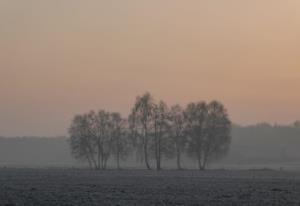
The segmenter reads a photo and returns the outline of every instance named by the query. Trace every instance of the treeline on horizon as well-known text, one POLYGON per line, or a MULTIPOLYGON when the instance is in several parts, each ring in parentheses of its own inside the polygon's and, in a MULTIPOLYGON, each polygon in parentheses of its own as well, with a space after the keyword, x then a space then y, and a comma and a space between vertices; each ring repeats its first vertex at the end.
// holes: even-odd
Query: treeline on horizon
POLYGON ((182 169, 181 162, 182 156, 184 155, 196 161, 200 170, 204 170, 209 162, 220 158, 227 154, 231 141, 231 123, 227 111, 221 102, 215 101, 208 103, 203 101, 190 103, 184 108, 179 105, 168 106, 164 101, 155 101, 151 94, 147 92, 137 97, 135 102, 128 117, 122 117, 120 113, 101 110, 99 112, 91 111, 87 113, 75 116, 68 131, 70 136, 69 141, 73 157, 89 164, 90 168, 98 169, 106 169, 109 158, 113 158, 116 163, 116 168, 121 169, 120 162, 125 159, 130 155, 135 155, 137 160, 143 162, 148 170, 152 169, 161 170, 162 168, 164 159, 173 159, 176 161, 177 169, 182 169))
MULTIPOLYGON (((240 126, 233 124, 231 133, 232 139, 230 146, 230 150, 225 158, 219 159, 208 166, 211 168, 251 168, 255 165, 259 167, 271 167, 271 165, 283 165, 290 164, 295 166, 300 160, 300 153, 299 149, 300 143, 300 127, 295 124, 284 125, 263 123, 246 126, 240 126)), ((77 161, 72 157, 70 152, 69 137, 65 136, 56 137, 46 136, 42 137, 32 136, 16 137, 3 135, 0 138, 0 167, 61 167, 86 167, 88 163, 77 161)), ((130 153, 127 160, 121 163, 123 168, 144 168, 143 163, 136 161, 135 152, 130 153)), ((189 168, 193 169, 197 166, 197 162, 187 159, 185 153, 181 160, 183 168, 189 168)), ((164 159, 164 169, 176 168, 176 161, 169 159, 164 159)), ((113 155, 108 162, 108 168, 117 168, 113 155)))

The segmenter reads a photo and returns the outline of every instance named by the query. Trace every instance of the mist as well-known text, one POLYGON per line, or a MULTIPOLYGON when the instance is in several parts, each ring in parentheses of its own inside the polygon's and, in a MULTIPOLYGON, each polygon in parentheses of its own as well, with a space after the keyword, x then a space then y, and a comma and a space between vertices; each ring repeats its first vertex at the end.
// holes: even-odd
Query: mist
MULTIPOLYGON (((226 169, 257 169, 262 168, 277 169, 284 168, 288 170, 299 170, 300 153, 298 145, 300 145, 300 128, 292 125, 272 125, 265 123, 249 126, 241 126, 235 125, 232 130, 232 142, 228 155, 223 159, 209 165, 209 168, 226 169)), ((0 137, 0 167, 27 167, 31 168, 40 167, 62 167, 69 168, 73 167, 84 168, 89 166, 85 163, 74 159, 71 155, 68 137, 9 137, 11 138, 0 137)), ((132 156, 127 160, 120 163, 127 168, 144 168, 144 165, 132 156)), ((197 168, 197 163, 185 158, 182 165, 186 168, 197 168)), ((166 165, 166 169, 176 168, 175 159, 171 160, 163 160, 166 165)), ((116 164, 114 160, 110 158, 109 165, 110 169, 116 168, 116 164)))
POLYGON ((116 205, 293 205, 300 205, 300 120, 300 97, 297 93, 300 86, 300 40, 300 0, 253 0, 249 1, 233 0, 147 0, 91 0, 87 1, 77 0, 0 0, 0 206, 34 205, 53 206, 60 205, 79 206, 116 205))

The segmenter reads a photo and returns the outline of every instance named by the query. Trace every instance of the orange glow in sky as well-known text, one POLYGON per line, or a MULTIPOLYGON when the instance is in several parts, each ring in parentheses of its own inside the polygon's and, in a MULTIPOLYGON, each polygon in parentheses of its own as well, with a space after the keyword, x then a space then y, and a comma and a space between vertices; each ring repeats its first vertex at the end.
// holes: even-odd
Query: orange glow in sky
POLYGON ((137 95, 149 90, 158 99, 163 99, 169 104, 179 103, 184 105, 191 101, 205 100, 209 101, 215 99, 222 101, 228 109, 233 122, 241 124, 250 124, 266 121, 272 123, 288 124, 300 118, 300 0, 254 0, 250 1, 230 0, 193 0, 189 1, 175 0, 135 0, 109 1, 91 0, 87 1, 77 0, 28 0, 24 1, 2 0, 0 4, 0 136, 27 135, 65 135, 71 119, 75 114, 101 108, 120 112, 127 115, 137 95))

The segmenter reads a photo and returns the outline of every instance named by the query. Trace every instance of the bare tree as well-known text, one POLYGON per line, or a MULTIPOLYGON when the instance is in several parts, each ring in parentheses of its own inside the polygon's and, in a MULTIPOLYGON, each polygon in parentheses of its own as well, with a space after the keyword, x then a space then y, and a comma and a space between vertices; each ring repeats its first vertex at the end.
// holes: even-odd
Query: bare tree
POLYGON ((185 115, 187 123, 186 131, 188 135, 189 139, 189 154, 198 160, 198 165, 200 170, 204 170, 206 168, 208 161, 218 158, 222 157, 228 151, 231 138, 230 136, 231 124, 226 110, 222 104, 216 101, 214 101, 207 105, 205 102, 193 103, 189 104, 185 112, 185 115))
POLYGON ((92 168, 96 168, 97 164, 95 155, 96 153, 96 149, 94 145, 94 140, 93 138, 94 136, 91 131, 90 126, 88 119, 89 118, 87 114, 83 114, 85 115, 76 115, 73 120, 70 129, 69 127, 70 141, 71 151, 73 156, 77 159, 84 161, 88 161, 90 167, 92 168))
POLYGON ((162 101, 161 101, 157 104, 159 105, 154 105, 153 114, 153 133, 154 139, 153 144, 156 164, 156 168, 157 170, 161 170, 161 166, 162 156, 163 153, 167 152, 168 147, 168 142, 166 142, 166 138, 168 127, 168 108, 166 104, 162 101))
POLYGON ((150 138, 150 129, 152 122, 153 111, 154 105, 153 99, 150 93, 146 92, 143 96, 138 96, 135 103, 134 108, 133 106, 131 117, 130 115, 131 130, 136 138, 136 139, 135 143, 138 148, 138 152, 143 152, 143 154, 142 158, 144 161, 148 170, 152 169, 151 168, 149 161, 149 157, 148 150, 150 138))
POLYGON ((177 168, 182 170, 181 161, 183 152, 187 151, 188 155, 197 160, 199 169, 204 170, 209 162, 226 154, 228 150, 231 139, 230 135, 231 125, 226 109, 220 102, 214 101, 208 104, 202 102, 190 103, 184 111, 178 104, 170 108, 162 101, 155 103, 150 93, 146 92, 143 96, 138 96, 132 111, 127 120, 123 119, 119 113, 112 113, 102 110, 97 113, 93 111, 82 115, 76 115, 73 120, 69 130, 72 155, 77 159, 88 162, 89 166, 96 169, 106 169, 108 160, 112 154, 115 157, 117 168, 120 169, 120 160, 125 160, 129 153, 129 141, 132 140, 132 146, 136 149, 137 155, 140 159, 145 162, 147 169, 151 169, 150 159, 154 158, 156 170, 161 170, 163 157, 172 158, 176 157, 177 168))
POLYGON ((120 164, 120 160, 125 160, 127 157, 129 153, 129 142, 128 133, 126 129, 126 123, 127 123, 125 119, 122 119, 121 115, 118 113, 112 113, 111 116, 111 123, 112 129, 111 133, 112 137, 112 153, 115 157, 117 164, 117 168, 121 170, 120 164))
POLYGON ((100 112, 96 113, 93 111, 83 115, 78 115, 74 118, 69 131, 70 137, 70 141, 72 152, 75 158, 88 161, 90 166, 96 169, 106 169, 107 161, 110 155, 111 151, 111 128, 109 119, 111 114, 102 110, 100 112))
POLYGON ((197 159, 199 169, 203 171, 203 158, 204 144, 206 133, 206 122, 208 113, 207 108, 207 106, 205 102, 199 102, 197 103, 190 103, 187 107, 184 113, 185 115, 186 126, 185 130, 188 137, 188 154, 193 158, 197 159))
POLYGON ((208 117, 207 115, 206 131, 207 129, 206 138, 204 144, 203 163, 202 168, 205 169, 208 161, 214 159, 222 157, 228 152, 231 139, 230 133, 231 131, 231 122, 228 116, 227 111, 221 103, 217 101, 213 101, 207 105, 208 117))
POLYGON ((95 119, 94 122, 96 137, 96 142, 98 150, 98 169, 106 169, 107 165, 107 162, 111 152, 111 130, 110 113, 103 110, 100 110, 93 118, 95 119))
POLYGON ((184 151, 186 144, 185 126, 185 122, 183 110, 181 106, 179 105, 175 105, 171 107, 169 116, 170 120, 170 124, 169 133, 171 141, 172 146, 173 144, 174 151, 176 158, 177 169, 181 170, 182 169, 181 162, 181 158, 182 154, 184 151))
POLYGON ((300 120, 298 120, 294 122, 293 125, 295 128, 300 128, 300 120))

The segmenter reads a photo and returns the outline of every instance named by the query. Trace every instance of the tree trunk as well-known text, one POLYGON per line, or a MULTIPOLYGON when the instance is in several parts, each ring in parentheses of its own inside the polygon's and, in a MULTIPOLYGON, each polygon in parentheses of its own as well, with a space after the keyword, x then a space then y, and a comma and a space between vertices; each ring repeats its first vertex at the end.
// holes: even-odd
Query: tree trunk
POLYGON ((120 170, 121 169, 120 166, 120 153, 118 148, 117 155, 117 169, 120 170))
POLYGON ((96 161, 92 156, 92 162, 94 166, 94 169, 97 169, 97 165, 96 161))
POLYGON ((152 170, 151 169, 148 159, 148 157, 147 144, 145 141, 144 146, 144 157, 146 166, 148 170, 152 170))
POLYGON ((92 169, 93 167, 92 163, 89 157, 89 155, 87 155, 88 165, 89 163, 89 168, 92 169))
POLYGON ((107 163, 109 155, 107 154, 105 154, 104 157, 103 170, 106 170, 107 168, 107 163))
POLYGON ((202 170, 202 167, 201 160, 198 156, 198 166, 199 170, 202 170))
POLYGON ((91 161, 94 165, 95 169, 97 169, 97 165, 94 155, 90 146, 88 146, 90 157, 91 161))
POLYGON ((201 151, 197 151, 198 165, 199 170, 203 170, 201 158, 201 151))
POLYGON ((161 169, 160 166, 160 162, 159 147, 157 139, 156 141, 155 150, 155 154, 156 166, 156 170, 160 170, 161 169))
POLYGON ((101 149, 102 150, 100 145, 98 142, 98 153, 97 162, 98 162, 96 166, 96 167, 99 171, 100 167, 101 153, 101 149))
POLYGON ((146 166, 148 170, 152 170, 151 169, 148 158, 148 138, 147 125, 144 125, 145 136, 143 137, 145 138, 144 141, 144 157, 146 166))
POLYGON ((161 147, 160 143, 161 135, 161 130, 160 126, 156 125, 159 123, 155 122, 155 127, 154 125, 155 129, 155 154, 156 166, 156 170, 161 170, 161 147))
POLYGON ((157 170, 161 170, 161 137, 159 134, 158 139, 158 155, 157 164, 158 162, 157 166, 157 170))
POLYGON ((101 168, 103 171, 104 167, 104 153, 102 149, 101 156, 101 168))
POLYGON ((209 155, 205 154, 204 159, 202 165, 202 170, 205 170, 206 169, 208 156, 209 155))
POLYGON ((177 144, 176 148, 177 146, 177 153, 176 151, 177 155, 176 154, 177 158, 177 168, 178 170, 182 170, 181 163, 181 155, 180 150, 177 144))

